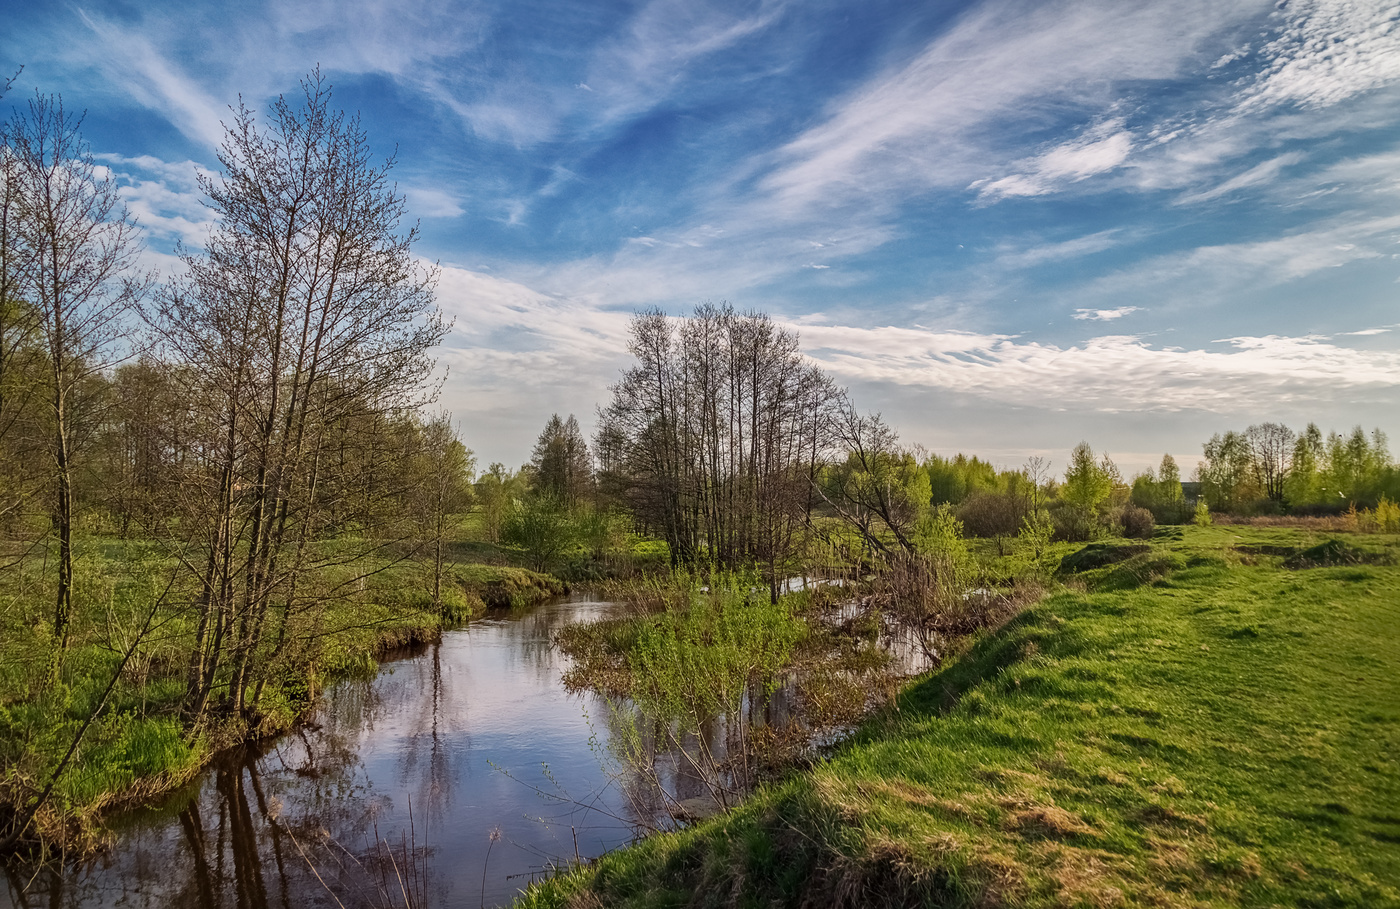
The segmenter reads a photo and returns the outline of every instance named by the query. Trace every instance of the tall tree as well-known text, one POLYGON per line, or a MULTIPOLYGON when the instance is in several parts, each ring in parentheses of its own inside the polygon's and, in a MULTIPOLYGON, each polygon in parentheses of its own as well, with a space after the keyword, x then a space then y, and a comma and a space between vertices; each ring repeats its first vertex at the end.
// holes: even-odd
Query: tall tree
POLYGON ((575 417, 571 413, 565 421, 553 414, 535 444, 531 459, 532 483, 535 493, 550 497, 572 511, 590 499, 594 480, 594 472, 588 446, 575 417))
POLYGON ((4 135, 5 222, 5 290, 0 308, 16 313, 13 301, 24 299, 31 308, 44 358, 42 385, 51 480, 51 521, 57 545, 57 577, 53 629, 54 646, 46 678, 56 680, 69 637, 74 580, 73 533, 76 506, 74 484, 77 457, 74 434, 84 406, 83 390, 120 355, 118 343, 129 326, 127 316, 150 281, 135 270, 140 244, 137 230, 110 175, 98 168, 80 132, 81 118, 66 111, 60 98, 36 94, 23 112, 16 113, 4 135))
POLYGON ((1204 460, 1197 467, 1197 478, 1201 485, 1201 491, 1212 511, 1230 511, 1260 498, 1260 489, 1255 482, 1255 474, 1249 442, 1243 434, 1235 431, 1215 435, 1203 445, 1204 460))
POLYGON ((1103 463, 1095 461, 1094 454, 1087 442, 1081 442, 1072 452, 1060 493, 1061 499, 1092 517, 1097 516, 1100 510, 1108 500, 1113 490, 1115 478, 1107 467, 1112 463, 1105 458, 1103 463))
POLYGON ((432 549, 433 565, 432 594, 435 609, 442 610, 442 583, 444 568, 444 553, 450 516, 465 510, 471 504, 475 464, 474 456, 457 437, 452 425, 450 414, 443 412, 427 422, 423 428, 422 463, 419 475, 415 478, 420 519, 432 549))
POLYGON ((1269 499, 1279 503, 1284 502, 1286 485, 1297 435, 1290 428, 1278 423, 1269 422, 1249 426, 1245 431, 1244 435, 1250 451, 1251 465, 1255 483, 1269 499))
POLYGON ((656 310, 635 317, 629 347, 637 362, 612 389, 612 401, 601 413, 597 444, 605 470, 604 487, 621 492, 640 522, 666 539, 677 564, 765 565, 775 596, 781 572, 793 554, 811 505, 813 478, 831 443, 829 409, 836 394, 829 380, 801 356, 797 337, 761 314, 739 314, 730 307, 705 304, 686 319, 672 320, 656 310))
POLYGON ((435 270, 421 267, 410 252, 418 230, 401 228, 405 205, 388 178, 393 159, 375 164, 359 122, 330 108, 330 89, 317 71, 302 83, 301 104, 278 98, 264 124, 244 105, 237 110, 219 155, 224 173, 200 180, 217 223, 201 255, 185 255, 186 275, 163 294, 155 324, 191 377, 192 393, 208 411, 216 433, 208 441, 204 470, 193 480, 188 543, 203 554, 186 558, 202 585, 194 651, 189 667, 187 707, 193 719, 203 714, 217 678, 233 713, 253 713, 271 655, 281 652, 291 619, 310 599, 299 584, 318 556, 313 544, 328 525, 330 489, 345 507, 348 492, 325 475, 327 462, 344 443, 358 447, 371 490, 356 507, 364 514, 393 479, 384 463, 383 435, 406 410, 422 403, 433 363, 428 353, 446 331, 434 301, 435 270))

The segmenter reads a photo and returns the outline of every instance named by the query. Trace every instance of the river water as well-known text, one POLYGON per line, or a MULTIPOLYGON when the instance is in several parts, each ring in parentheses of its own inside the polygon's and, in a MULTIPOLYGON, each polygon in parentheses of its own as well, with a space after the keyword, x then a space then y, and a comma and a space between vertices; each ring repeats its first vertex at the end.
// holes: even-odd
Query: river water
MULTIPOLYGON (((373 679, 342 681, 328 689, 311 725, 258 748, 230 755, 160 805, 115 817, 115 846, 83 865, 37 874, 6 866, 0 907, 165 907, 309 909, 322 906, 493 906, 505 904, 532 879, 579 858, 586 860, 627 843, 647 824, 656 822, 625 775, 605 760, 613 712, 596 695, 568 693, 559 681, 567 660, 551 647, 552 636, 563 624, 603 618, 614 605, 577 595, 505 617, 485 618, 444 634, 440 643, 387 661, 373 679)), ((693 799, 703 793, 672 768, 666 781, 675 798, 693 799)))

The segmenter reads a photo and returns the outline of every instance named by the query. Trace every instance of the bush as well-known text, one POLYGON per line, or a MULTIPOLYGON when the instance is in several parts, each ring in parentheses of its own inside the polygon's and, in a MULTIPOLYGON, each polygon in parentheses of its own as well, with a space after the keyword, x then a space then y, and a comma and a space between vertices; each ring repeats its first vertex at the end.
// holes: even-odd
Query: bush
POLYGON ((1101 529, 1091 512, 1079 506, 1057 501, 1050 507, 1050 517, 1054 527, 1054 537, 1057 541, 1070 542, 1083 542, 1095 539, 1101 534, 1101 529))
POLYGON ((1027 502, 1022 498, 996 492, 977 492, 968 497, 957 510, 957 516, 962 522, 966 533, 971 536, 986 538, 1016 535, 1029 511, 1027 502))
POLYGON ((1119 522, 1122 527, 1123 536, 1136 539, 1149 539, 1155 531, 1155 520, 1153 514, 1145 508, 1130 505, 1123 508, 1119 516, 1119 522))

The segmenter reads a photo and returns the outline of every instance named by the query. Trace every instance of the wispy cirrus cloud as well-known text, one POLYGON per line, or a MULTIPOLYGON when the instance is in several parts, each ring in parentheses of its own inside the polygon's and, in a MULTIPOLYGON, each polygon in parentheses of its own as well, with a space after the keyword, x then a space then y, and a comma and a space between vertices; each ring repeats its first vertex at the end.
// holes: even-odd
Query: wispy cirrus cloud
POLYGON ((1116 104, 1118 85, 1129 80, 1171 80, 1202 64, 1201 52, 1223 33, 1261 15, 1268 7, 1261 3, 1164 5, 1116 3, 1051 3, 1030 5, 1002 2, 981 5, 911 60, 842 99, 826 121, 802 134, 778 151, 778 166, 761 184, 781 203, 791 205, 817 204, 845 194, 923 191, 939 186, 990 186, 998 180, 1009 180, 991 195, 1042 193, 1054 180, 1079 179, 1121 165, 1132 145, 1120 121, 1108 119, 1076 139, 1059 143, 1035 158, 1031 176, 985 176, 997 159, 1014 163, 1026 134, 1045 127, 1049 118, 1039 110, 1082 111, 1091 124, 1116 104))
POLYGON ((1304 156, 1298 152, 1290 152, 1265 161, 1211 188, 1185 195, 1176 200, 1178 204, 1188 204, 1205 202, 1220 198, 1241 189, 1273 183, 1285 168, 1300 162, 1304 156))
POLYGON ((1132 306, 1124 306, 1111 309, 1077 309, 1073 315, 1074 320, 1087 321, 1110 321, 1119 319, 1134 312, 1141 311, 1142 307, 1132 306))
POLYGON ((891 327, 803 326, 801 335, 811 356, 843 379, 909 385, 991 399, 1001 403, 1063 411, 1210 412, 1266 411, 1285 404, 1323 406, 1338 392, 1375 404, 1400 402, 1400 352, 1363 351, 1314 339, 1276 336, 1240 337, 1223 340, 1224 349, 1191 349, 1152 346, 1131 335, 1106 336, 1067 346, 1019 340, 1011 336, 891 327))
POLYGON ((1033 157, 1017 163, 1013 173, 996 179, 986 178, 973 182, 968 188, 977 190, 978 198, 987 201, 1016 196, 1037 196, 1056 191, 1067 185, 1116 169, 1126 161, 1133 145, 1132 135, 1120 117, 1094 126, 1069 141, 1060 143, 1033 157))
POLYGON ((996 264, 1002 267, 1017 269, 1064 261, 1109 250, 1124 240, 1123 229, 1113 228, 1062 241, 1035 244, 1019 250, 1009 249, 998 254, 996 264))

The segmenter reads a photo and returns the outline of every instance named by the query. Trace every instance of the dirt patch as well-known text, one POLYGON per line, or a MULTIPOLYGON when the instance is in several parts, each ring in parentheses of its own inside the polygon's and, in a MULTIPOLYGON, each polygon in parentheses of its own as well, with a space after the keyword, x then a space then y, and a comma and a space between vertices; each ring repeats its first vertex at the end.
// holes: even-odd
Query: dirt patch
POLYGON ((1094 835, 1099 832, 1077 815, 1053 805, 1032 804, 1028 807, 1022 807, 1022 800, 1003 800, 1004 807, 1015 807, 1002 824, 1006 829, 1017 831, 1024 835, 1062 839, 1075 836, 1094 835))

